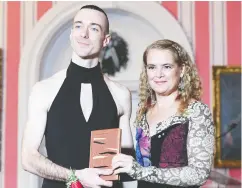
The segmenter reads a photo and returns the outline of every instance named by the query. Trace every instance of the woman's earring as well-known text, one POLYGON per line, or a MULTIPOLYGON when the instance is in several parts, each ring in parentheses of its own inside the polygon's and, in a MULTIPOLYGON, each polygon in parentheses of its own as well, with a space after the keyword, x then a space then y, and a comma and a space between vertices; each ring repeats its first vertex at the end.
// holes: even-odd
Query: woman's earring
POLYGON ((185 86, 184 87, 184 82, 181 76, 180 79, 178 86, 178 89, 181 93, 183 91, 185 86))
POLYGON ((155 96, 151 88, 149 86, 149 91, 151 99, 151 105, 154 105, 156 103, 155 96))

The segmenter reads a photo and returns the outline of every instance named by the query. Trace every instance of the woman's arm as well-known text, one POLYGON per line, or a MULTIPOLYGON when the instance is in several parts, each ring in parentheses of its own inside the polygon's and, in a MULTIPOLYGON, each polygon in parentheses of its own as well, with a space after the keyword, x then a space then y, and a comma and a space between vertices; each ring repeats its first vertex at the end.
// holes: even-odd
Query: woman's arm
POLYGON ((188 166, 184 167, 168 168, 158 168, 153 166, 147 167, 143 167, 133 160, 131 171, 127 172, 134 179, 157 183, 172 185, 184 186, 201 185, 206 181, 210 173, 213 161, 215 140, 215 131, 211 113, 208 107, 202 103, 198 103, 191 109, 189 117, 190 121, 189 126, 189 130, 187 140, 188 162, 188 166))

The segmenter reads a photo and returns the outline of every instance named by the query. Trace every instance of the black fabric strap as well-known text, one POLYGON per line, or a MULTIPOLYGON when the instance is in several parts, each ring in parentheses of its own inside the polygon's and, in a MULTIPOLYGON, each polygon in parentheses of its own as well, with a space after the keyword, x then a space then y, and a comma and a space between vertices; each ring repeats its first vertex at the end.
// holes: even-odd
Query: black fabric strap
MULTIPOLYGON (((53 102, 47 115, 47 123, 45 133, 47 154, 49 159, 55 163, 66 168, 79 169, 88 168, 89 166, 90 138, 92 130, 115 128, 119 128, 119 119, 117 113, 117 108, 112 96, 104 80, 99 64, 95 67, 88 69, 71 62, 67 70, 66 77, 62 85, 53 102), (81 84, 83 83, 90 83, 92 87, 93 105, 91 114, 87 122, 86 121, 83 114, 80 102, 81 84)), ((53 181, 45 179, 42 188, 62 188, 66 187, 64 182, 53 181)))

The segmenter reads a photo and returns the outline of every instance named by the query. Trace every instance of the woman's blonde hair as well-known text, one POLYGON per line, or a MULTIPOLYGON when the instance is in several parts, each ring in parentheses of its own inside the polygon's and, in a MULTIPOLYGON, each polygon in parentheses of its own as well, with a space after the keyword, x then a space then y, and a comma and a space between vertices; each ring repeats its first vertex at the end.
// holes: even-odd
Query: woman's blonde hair
POLYGON ((170 40, 165 39, 156 41, 147 47, 143 55, 143 69, 140 76, 139 95, 139 104, 136 116, 136 123, 140 122, 144 113, 151 107, 153 106, 153 102, 156 100, 154 91, 150 87, 148 83, 146 68, 147 64, 147 56, 150 50, 153 49, 168 50, 172 53, 175 63, 180 67, 184 66, 184 72, 183 76, 180 81, 179 85, 180 88, 178 89, 179 93, 178 99, 180 102, 179 113, 183 113, 188 106, 191 99, 201 100, 201 96, 202 92, 201 83, 195 64, 192 61, 189 55, 186 51, 182 46, 175 42, 170 40))

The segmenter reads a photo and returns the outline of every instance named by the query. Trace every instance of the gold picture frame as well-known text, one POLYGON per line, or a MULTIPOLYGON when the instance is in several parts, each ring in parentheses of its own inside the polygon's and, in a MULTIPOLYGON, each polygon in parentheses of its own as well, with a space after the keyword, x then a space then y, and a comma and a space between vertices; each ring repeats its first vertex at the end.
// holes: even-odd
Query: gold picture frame
POLYGON ((225 168, 223 167, 234 168, 232 167, 241 168, 241 105, 241 66, 231 67, 233 66, 213 66, 213 111, 214 121, 216 128, 216 149, 214 162, 214 166, 218 168, 225 168))
MULTIPOLYGON (((3 89, 2 87, 3 79, 2 81, 3 77, 3 64, 2 66, 3 62, 3 51, 0 47, 0 134, 2 134, 2 112, 3 96, 3 91, 2 93, 3 89)), ((0 173, 2 170, 2 160, 1 162, 2 154, 2 135, 0 138, 0 173)))
MULTIPOLYGON (((2 89, 3 77, 2 79, 3 75, 3 64, 2 66, 3 62, 3 49, 0 48, 0 113, 2 113, 2 108, 3 98, 3 94, 2 90, 3 88, 2 89)), ((0 121, 3 121, 1 119, 0 117, 0 121)))

